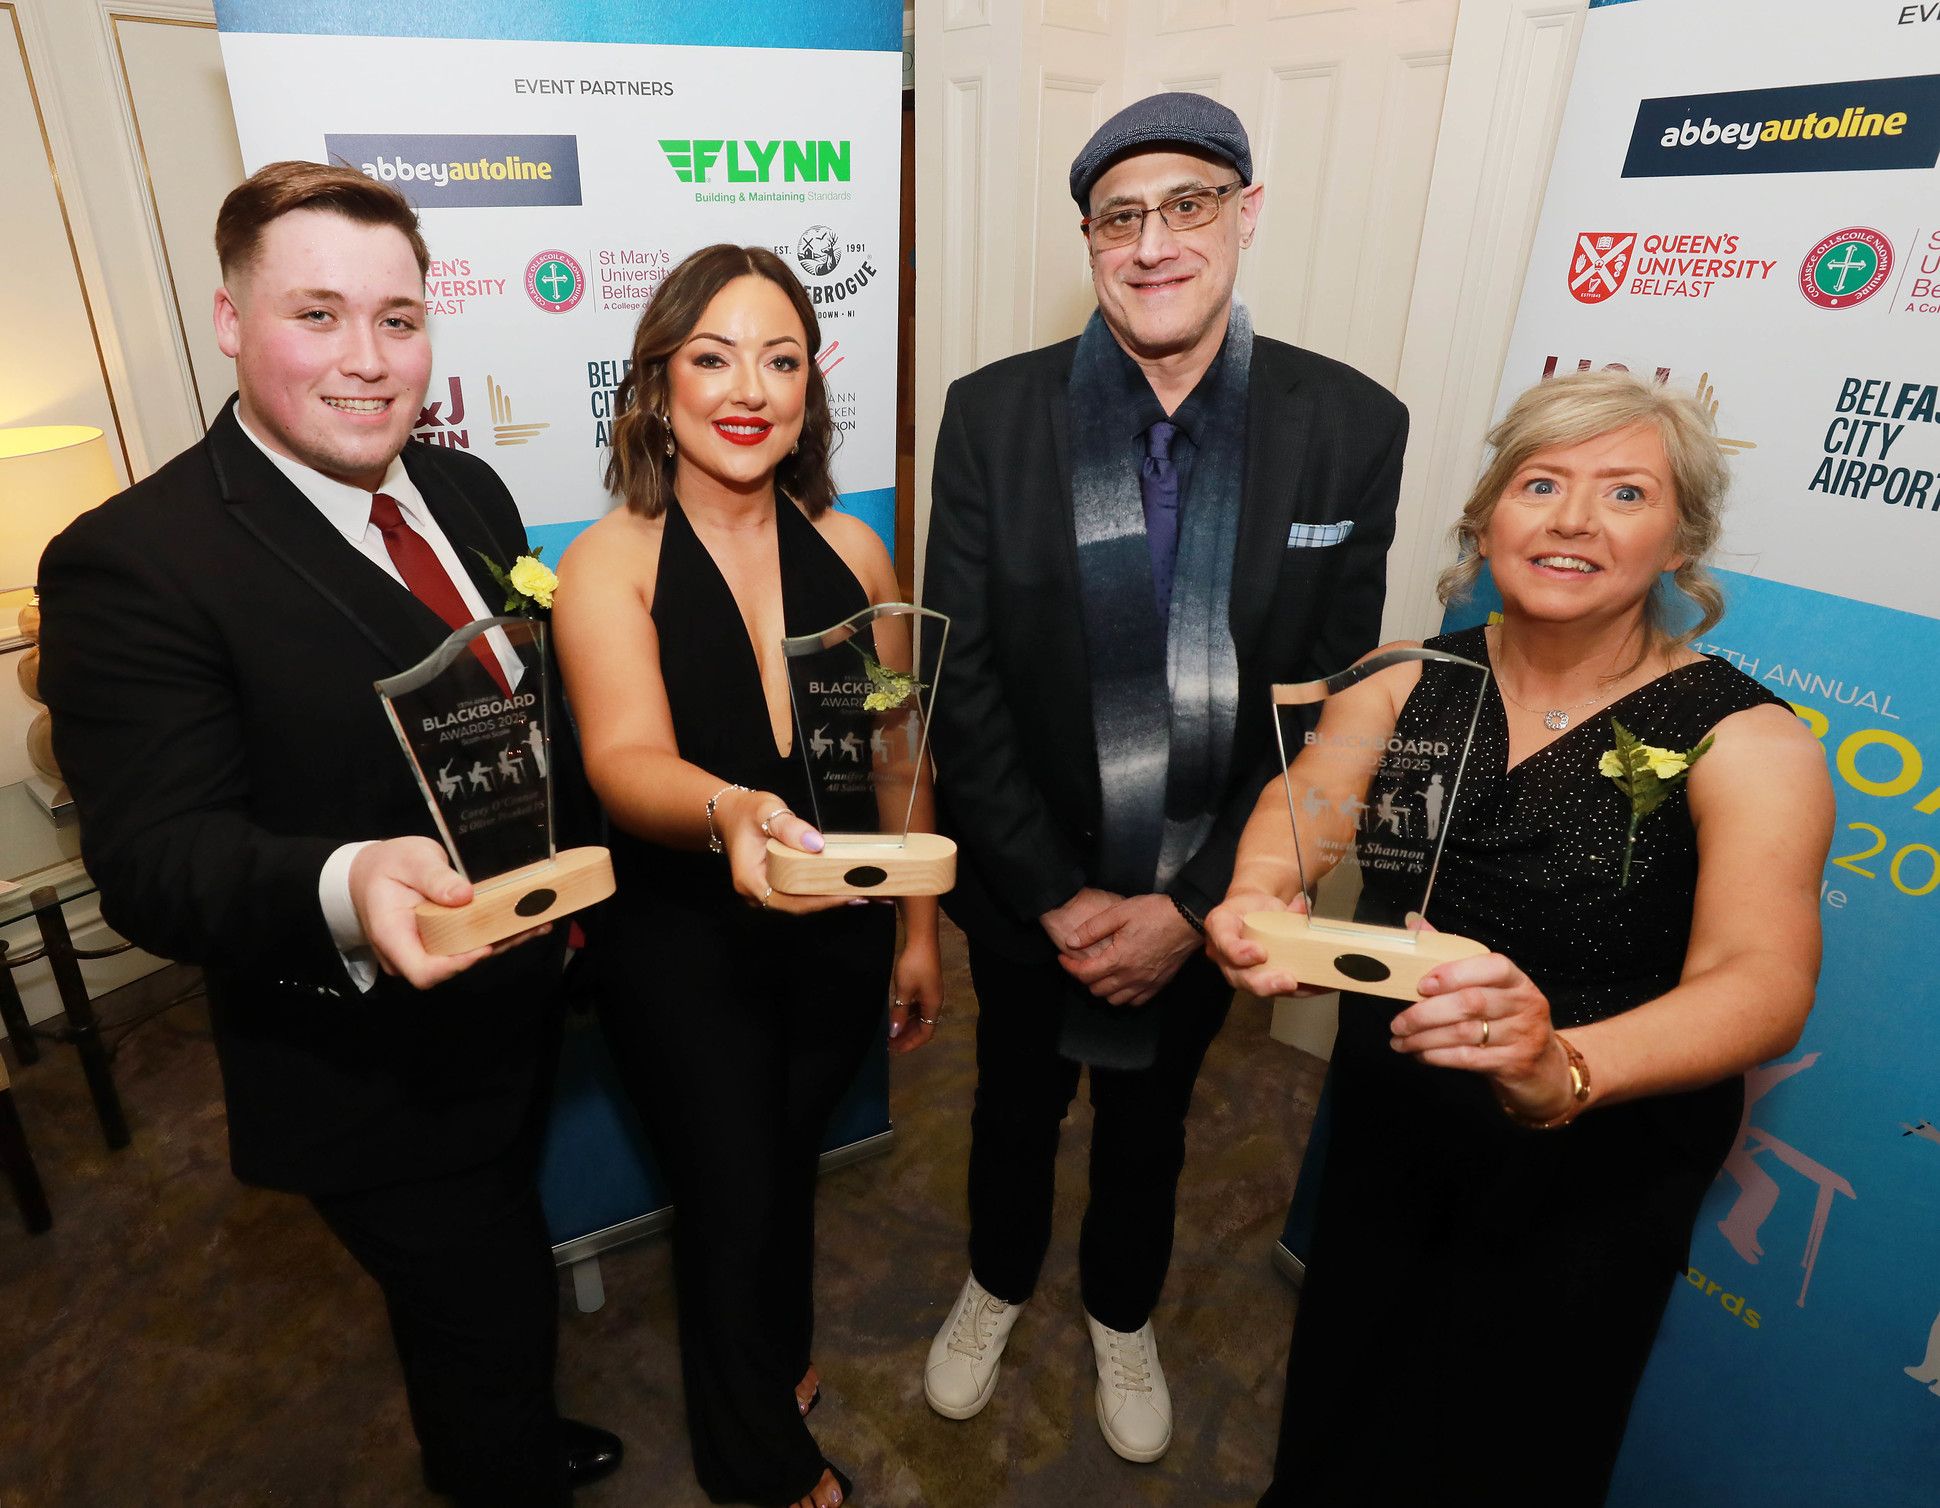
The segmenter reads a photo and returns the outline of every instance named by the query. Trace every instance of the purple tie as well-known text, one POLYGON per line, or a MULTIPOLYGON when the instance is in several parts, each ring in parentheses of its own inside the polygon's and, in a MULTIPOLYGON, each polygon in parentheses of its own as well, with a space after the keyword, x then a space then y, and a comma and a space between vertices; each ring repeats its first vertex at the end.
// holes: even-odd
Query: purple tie
POLYGON ((1169 453, 1178 427, 1165 419, 1152 424, 1146 432, 1147 452, 1141 466, 1141 494, 1157 608, 1162 623, 1168 621, 1176 562, 1179 521, 1179 475, 1169 453))

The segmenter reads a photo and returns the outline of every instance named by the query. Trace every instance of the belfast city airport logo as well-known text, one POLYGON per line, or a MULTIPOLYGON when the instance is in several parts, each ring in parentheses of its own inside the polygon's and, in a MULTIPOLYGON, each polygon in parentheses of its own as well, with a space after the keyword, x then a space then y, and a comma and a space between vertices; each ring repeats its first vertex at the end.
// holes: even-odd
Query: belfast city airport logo
POLYGON ((586 287, 586 276, 580 263, 567 252, 555 248, 541 251, 529 261, 525 275, 525 288, 528 296, 536 306, 550 313, 563 313, 575 307, 583 298, 586 287))
POLYGON ((346 162, 369 177, 396 187, 415 208, 579 205, 582 201, 576 137, 569 135, 469 135, 325 134, 326 160, 346 162))
POLYGON ((1635 246, 1636 234, 1629 232, 1585 232, 1579 234, 1569 270, 1568 290, 1578 302, 1591 305, 1603 302, 1620 290, 1635 246))
POLYGON ((1863 227, 1847 227, 1823 238, 1807 253, 1799 269, 1799 288, 1804 297, 1820 309, 1846 309, 1873 297, 1885 284, 1895 261, 1892 242, 1877 230, 1863 227))
POLYGON ((769 140, 696 138, 692 139, 661 139, 659 144, 669 164, 681 182, 690 184, 717 183, 748 185, 795 183, 851 182, 853 144, 847 140, 769 140))
POLYGON ((1622 174, 1625 178, 1928 169, 1940 162, 1940 73, 1648 99, 1640 101, 1622 174))

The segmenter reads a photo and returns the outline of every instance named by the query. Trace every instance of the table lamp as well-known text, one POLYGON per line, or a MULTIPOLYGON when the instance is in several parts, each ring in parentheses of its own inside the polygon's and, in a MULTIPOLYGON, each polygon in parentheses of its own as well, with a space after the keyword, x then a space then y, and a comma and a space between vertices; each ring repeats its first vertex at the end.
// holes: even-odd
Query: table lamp
MULTIPOLYGON (((26 650, 17 667, 22 690, 38 705, 39 611, 33 592, 42 550, 67 524, 120 489, 104 433, 96 427, 64 425, 0 428, 0 591, 18 599, 18 627, 12 643, 0 643, 0 650, 26 650)), ((34 796, 53 814, 72 804, 52 752, 50 715, 42 706, 29 727, 26 740, 29 757, 37 773, 27 783, 34 796)))

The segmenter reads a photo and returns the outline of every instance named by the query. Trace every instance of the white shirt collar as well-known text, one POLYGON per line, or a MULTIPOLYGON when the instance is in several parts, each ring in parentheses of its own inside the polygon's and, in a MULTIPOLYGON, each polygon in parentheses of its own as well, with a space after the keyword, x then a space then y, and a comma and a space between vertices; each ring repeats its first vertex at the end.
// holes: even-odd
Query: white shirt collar
MULTIPOLYGON (((239 429, 353 546, 359 545, 369 528, 373 493, 337 480, 271 449, 243 420, 239 403, 234 414, 239 429)), ((399 457, 392 458, 379 490, 396 500, 407 523, 423 534, 429 512, 399 457)))

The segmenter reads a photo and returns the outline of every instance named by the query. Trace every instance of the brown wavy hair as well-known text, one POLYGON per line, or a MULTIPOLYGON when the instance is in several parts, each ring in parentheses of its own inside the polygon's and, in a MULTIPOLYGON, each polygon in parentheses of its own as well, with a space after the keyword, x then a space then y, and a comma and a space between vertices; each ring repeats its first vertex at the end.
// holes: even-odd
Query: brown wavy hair
POLYGON ((1437 591, 1444 604, 1469 593, 1485 566, 1478 550, 1499 500, 1517 471, 1539 450, 1579 443, 1642 422, 1655 427, 1669 461, 1677 522, 1670 546, 1685 562, 1672 573, 1670 586, 1698 611, 1696 621, 1675 628, 1676 608, 1665 602, 1661 583, 1645 598, 1645 654, 1653 643, 1681 646, 1709 631, 1723 616, 1725 598, 1705 565, 1721 534, 1729 473, 1710 411, 1691 396, 1619 370, 1574 373, 1545 381, 1523 393, 1486 439, 1493 454, 1452 530, 1459 557, 1440 577, 1437 591))
POLYGON ((668 363, 693 332, 706 308, 727 284, 748 274, 763 278, 783 290, 802 321, 807 343, 807 389, 803 423, 796 451, 782 459, 775 472, 778 489, 816 518, 837 500, 829 464, 838 436, 830 413, 824 376, 817 362, 822 340, 815 311, 802 284, 779 257, 767 248, 720 243, 695 251, 671 271, 643 312, 634 336, 630 370, 618 388, 610 459, 605 477, 607 489, 644 518, 662 515, 672 494, 677 457, 666 453, 673 433, 667 415, 669 395, 668 363))

